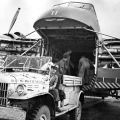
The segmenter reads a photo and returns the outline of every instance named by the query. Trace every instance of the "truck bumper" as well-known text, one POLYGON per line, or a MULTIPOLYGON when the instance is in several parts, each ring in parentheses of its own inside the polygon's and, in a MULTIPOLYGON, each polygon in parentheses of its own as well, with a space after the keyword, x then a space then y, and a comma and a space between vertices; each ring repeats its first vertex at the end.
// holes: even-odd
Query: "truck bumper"
POLYGON ((5 119, 9 120, 7 119, 12 120, 25 120, 26 116, 26 112, 25 111, 20 109, 16 107, 1 107, 0 105, 0 119, 5 119))

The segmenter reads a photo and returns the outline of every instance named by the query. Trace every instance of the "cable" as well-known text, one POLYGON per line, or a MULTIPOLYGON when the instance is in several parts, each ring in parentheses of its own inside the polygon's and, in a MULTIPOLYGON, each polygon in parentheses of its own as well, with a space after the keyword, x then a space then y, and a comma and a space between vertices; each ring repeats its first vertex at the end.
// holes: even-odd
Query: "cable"
POLYGON ((93 32, 106 36, 116 39, 120 39, 120 38, 115 37, 110 35, 105 34, 94 30, 89 29, 85 27, 81 27, 81 28, 86 30, 89 31, 93 32))

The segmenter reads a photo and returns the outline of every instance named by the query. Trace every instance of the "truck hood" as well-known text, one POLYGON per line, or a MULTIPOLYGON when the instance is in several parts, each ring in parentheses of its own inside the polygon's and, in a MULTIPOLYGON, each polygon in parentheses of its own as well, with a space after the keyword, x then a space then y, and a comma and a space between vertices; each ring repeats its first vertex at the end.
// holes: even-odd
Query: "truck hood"
POLYGON ((16 72, 12 73, 0 73, 0 82, 3 83, 33 83, 37 84, 41 82, 44 83, 42 82, 48 81, 48 75, 44 75, 36 73, 22 72, 16 72))

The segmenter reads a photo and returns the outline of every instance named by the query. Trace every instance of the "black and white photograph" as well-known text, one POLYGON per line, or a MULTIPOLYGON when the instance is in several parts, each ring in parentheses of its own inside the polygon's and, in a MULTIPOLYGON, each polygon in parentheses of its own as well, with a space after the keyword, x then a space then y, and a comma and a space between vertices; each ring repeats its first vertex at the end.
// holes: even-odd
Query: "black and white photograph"
POLYGON ((47 0, 5 0, 0 2, 0 120, 120 120, 120 46, 120 0, 47 0))

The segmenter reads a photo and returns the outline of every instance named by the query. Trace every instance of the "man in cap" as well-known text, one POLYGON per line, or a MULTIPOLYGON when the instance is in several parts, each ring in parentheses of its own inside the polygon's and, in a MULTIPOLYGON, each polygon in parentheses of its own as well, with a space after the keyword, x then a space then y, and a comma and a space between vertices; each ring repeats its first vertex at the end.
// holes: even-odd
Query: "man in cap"
POLYGON ((49 88, 49 92, 53 95, 55 102, 56 111, 58 112, 62 112, 61 111, 58 106, 58 101, 60 101, 60 99, 58 89, 56 89, 56 88, 58 81, 58 77, 56 73, 56 72, 58 68, 58 66, 54 64, 51 66, 50 75, 50 79, 49 88))

